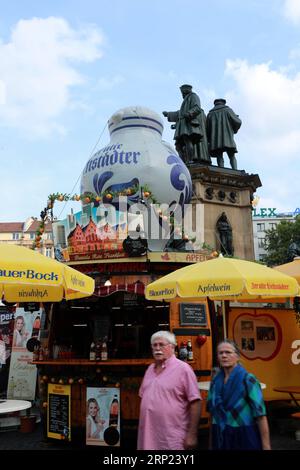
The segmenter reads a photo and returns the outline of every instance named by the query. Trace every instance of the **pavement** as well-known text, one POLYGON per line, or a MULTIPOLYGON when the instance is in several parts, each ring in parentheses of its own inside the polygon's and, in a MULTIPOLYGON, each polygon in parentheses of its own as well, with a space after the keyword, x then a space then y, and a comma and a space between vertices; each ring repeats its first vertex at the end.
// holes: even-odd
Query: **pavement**
MULTIPOLYGON (((38 423, 34 431, 30 433, 21 433, 19 429, 2 431, 0 433, 0 450, 17 450, 52 451, 71 450, 75 448, 78 450, 79 447, 86 449, 84 444, 80 445, 77 441, 74 445, 56 440, 45 440, 43 433, 43 428, 42 423, 38 423)), ((296 440, 295 435, 295 427, 293 422, 285 422, 282 426, 274 429, 271 428, 271 441, 273 450, 296 450, 300 451, 300 440, 296 440)), ((204 431, 200 431, 199 440, 199 449, 204 450, 208 449, 208 434, 206 430, 204 431)), ((131 436, 129 440, 123 448, 135 450, 135 439, 131 436)))
MULTIPOLYGON (((46 451, 83 450, 93 450, 93 446, 85 446, 84 435, 77 436, 75 432, 73 442, 69 443, 53 439, 47 439, 45 435, 43 422, 37 417, 35 428, 32 432, 25 433, 20 431, 20 426, 17 425, 4 427, 0 425, 0 450, 15 451, 46 451)), ((295 408, 289 404, 278 402, 268 407, 268 415, 271 437, 272 450, 276 450, 292 451, 296 450, 300 451, 300 420, 291 419, 291 413, 295 412, 295 408), (299 440, 296 439, 296 430, 299 436, 299 440)), ((131 430, 129 431, 121 431, 121 448, 129 452, 136 450, 136 432, 131 430)), ((199 450, 208 450, 208 429, 201 429, 199 432, 199 450)), ((118 448, 109 447, 111 451, 118 448)))

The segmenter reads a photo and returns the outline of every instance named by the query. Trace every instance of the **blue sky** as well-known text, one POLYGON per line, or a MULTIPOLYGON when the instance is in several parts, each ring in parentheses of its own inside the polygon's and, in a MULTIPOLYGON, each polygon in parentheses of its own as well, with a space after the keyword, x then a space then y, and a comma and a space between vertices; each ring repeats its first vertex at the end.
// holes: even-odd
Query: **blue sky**
MULTIPOLYGON (((280 211, 291 211, 300 205, 300 187, 298 179, 300 163, 300 0, 187 0, 52 0, 34 1, 0 0, 0 154, 2 175, 0 189, 0 221, 23 221, 29 216, 37 216, 46 204, 48 194, 55 192, 78 192, 80 175, 93 150, 104 147, 109 141, 106 122, 117 109, 132 105, 146 106, 159 113, 165 110, 177 110, 181 103, 180 84, 189 82, 198 94, 206 114, 212 108, 214 98, 223 96, 244 122, 236 137, 238 168, 260 175, 263 186, 257 192, 260 207, 275 207, 280 211)), ((63 217, 73 208, 80 211, 80 203, 56 203, 55 216, 63 217)), ((172 143, 173 133, 165 121, 164 139, 172 143)))

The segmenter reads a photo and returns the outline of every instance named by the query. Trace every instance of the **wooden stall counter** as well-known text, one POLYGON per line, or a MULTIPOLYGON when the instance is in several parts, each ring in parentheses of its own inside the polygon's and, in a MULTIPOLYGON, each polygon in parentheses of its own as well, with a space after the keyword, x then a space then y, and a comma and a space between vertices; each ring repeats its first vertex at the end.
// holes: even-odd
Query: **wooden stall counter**
MULTIPOLYGON (((139 358, 135 359, 110 359, 103 361, 91 361, 87 359, 81 359, 59 360, 54 360, 50 359, 39 361, 32 361, 32 364, 38 365, 69 366, 93 366, 97 365, 106 366, 104 365, 111 366, 147 366, 154 362, 153 358, 139 358)), ((188 361, 189 364, 192 365, 196 362, 194 361, 188 361)))
POLYGON ((67 360, 61 359, 53 360, 55 359, 50 359, 38 361, 32 361, 32 364, 41 365, 45 365, 62 366, 60 365, 69 366, 93 366, 97 365, 120 366, 147 366, 153 362, 153 358, 139 358, 137 359, 110 359, 103 361, 93 361, 86 359, 71 359, 67 360))

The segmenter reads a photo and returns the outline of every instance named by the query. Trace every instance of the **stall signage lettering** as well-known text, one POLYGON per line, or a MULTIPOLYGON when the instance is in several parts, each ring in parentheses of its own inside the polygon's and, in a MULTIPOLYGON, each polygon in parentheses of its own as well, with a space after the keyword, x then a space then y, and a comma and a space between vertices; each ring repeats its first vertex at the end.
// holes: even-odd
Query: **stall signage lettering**
POLYGON ((35 270, 29 270, 23 271, 4 269, 0 269, 0 275, 1 277, 10 278, 19 278, 21 279, 25 277, 27 279, 45 280, 50 281, 58 281, 58 275, 53 272, 45 273, 36 272, 35 270))

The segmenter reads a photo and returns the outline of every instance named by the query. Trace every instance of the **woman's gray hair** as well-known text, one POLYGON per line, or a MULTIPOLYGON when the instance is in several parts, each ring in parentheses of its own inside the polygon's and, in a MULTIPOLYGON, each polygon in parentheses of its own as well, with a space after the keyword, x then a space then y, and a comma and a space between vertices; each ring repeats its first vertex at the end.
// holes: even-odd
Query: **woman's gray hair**
POLYGON ((157 338, 163 338, 169 343, 175 346, 176 346, 176 338, 174 334, 169 331, 162 330, 162 331, 155 332, 151 337, 150 341, 152 345, 157 338))
POLYGON ((217 349, 220 345, 224 344, 228 344, 231 345, 234 350, 234 351, 240 358, 240 351, 238 346, 233 340, 227 339, 225 339, 221 341, 218 344, 217 349))

